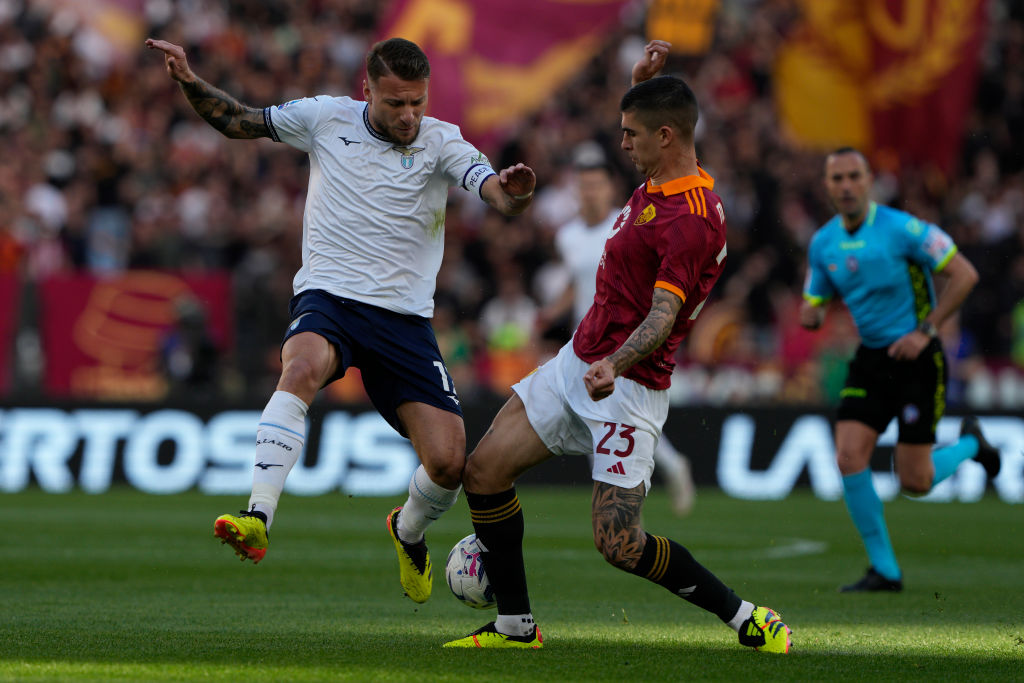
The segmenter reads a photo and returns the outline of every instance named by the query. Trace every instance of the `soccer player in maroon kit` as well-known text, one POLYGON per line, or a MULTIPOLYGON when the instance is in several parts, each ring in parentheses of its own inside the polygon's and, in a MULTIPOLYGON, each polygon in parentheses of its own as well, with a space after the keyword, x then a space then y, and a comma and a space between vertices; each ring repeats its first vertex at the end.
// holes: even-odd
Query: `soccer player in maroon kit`
POLYGON ((463 482, 485 568, 496 595, 498 614, 496 620, 445 647, 541 648, 542 639, 531 612, 522 553, 524 518, 513 483, 521 473, 554 455, 594 453, 592 513, 595 546, 610 564, 648 579, 717 616, 738 632, 740 644, 782 654, 790 649, 790 630, 773 610, 744 601, 674 541, 647 533, 641 526, 641 512, 654 464, 653 452, 666 418, 674 352, 693 324, 710 290, 722 272, 726 251, 725 213, 720 198, 713 192, 714 180, 698 166, 693 141, 698 112, 695 96, 683 80, 667 76, 655 77, 668 53, 668 43, 653 40, 633 69, 633 86, 621 100, 622 147, 647 179, 633 194, 613 228, 598 268, 595 301, 568 344, 551 360, 513 386, 514 392, 467 461, 463 482))

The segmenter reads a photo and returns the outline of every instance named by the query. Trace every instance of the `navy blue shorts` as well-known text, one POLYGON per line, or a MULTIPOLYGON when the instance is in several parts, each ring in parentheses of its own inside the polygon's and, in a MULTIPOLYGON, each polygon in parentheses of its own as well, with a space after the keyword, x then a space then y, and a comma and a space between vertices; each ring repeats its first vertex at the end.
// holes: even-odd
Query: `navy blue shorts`
POLYGON ((320 290, 306 290, 292 298, 289 307, 291 321, 284 340, 301 332, 313 332, 327 339, 337 349, 339 361, 337 370, 327 383, 341 378, 352 365, 360 369, 365 390, 378 412, 403 436, 408 436, 397 415, 397 408, 404 402, 421 402, 462 416, 461 406, 451 377, 442 359, 430 321, 420 316, 402 314, 364 303, 341 298, 320 290))

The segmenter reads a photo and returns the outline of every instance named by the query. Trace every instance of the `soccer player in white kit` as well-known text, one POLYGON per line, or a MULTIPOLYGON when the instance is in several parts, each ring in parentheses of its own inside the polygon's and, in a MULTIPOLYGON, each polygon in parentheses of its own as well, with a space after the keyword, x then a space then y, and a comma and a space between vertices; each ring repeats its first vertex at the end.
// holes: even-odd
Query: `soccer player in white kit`
POLYGON ((303 450, 306 411, 321 387, 342 376, 350 365, 360 367, 367 392, 377 409, 398 432, 409 438, 421 462, 410 483, 408 501, 387 515, 387 528, 398 552, 402 588, 415 602, 425 602, 431 594, 431 563, 423 535, 427 526, 455 503, 465 462, 465 432, 458 398, 430 326, 436 277, 442 259, 445 209, 449 187, 456 186, 476 194, 504 215, 518 215, 530 204, 536 182, 532 169, 520 163, 495 173, 486 158, 462 137, 457 126, 425 116, 430 69, 426 55, 411 41, 394 38, 375 44, 368 53, 362 101, 322 94, 262 109, 247 106, 193 74, 182 47, 161 40, 147 39, 146 46, 163 51, 168 74, 177 82, 195 111, 224 135, 235 138, 270 137, 310 154, 310 176, 303 221, 302 265, 294 279, 291 320, 281 351, 282 369, 277 388, 264 409, 258 427, 252 492, 247 511, 217 518, 214 532, 243 559, 259 562, 266 553, 269 529, 287 476, 303 450))
MULTIPOLYGON (((596 293, 596 273, 608 238, 619 216, 620 208, 616 204, 616 186, 609 167, 598 149, 598 155, 581 153, 575 161, 580 208, 578 215, 559 228, 555 236, 556 248, 571 277, 571 287, 543 313, 549 319, 557 319, 571 305, 573 327, 578 326, 592 304, 596 293)), ((675 448, 662 432, 655 448, 654 455, 656 468, 666 481, 672 500, 672 509, 678 516, 685 516, 692 510, 696 495, 689 459, 675 448)))

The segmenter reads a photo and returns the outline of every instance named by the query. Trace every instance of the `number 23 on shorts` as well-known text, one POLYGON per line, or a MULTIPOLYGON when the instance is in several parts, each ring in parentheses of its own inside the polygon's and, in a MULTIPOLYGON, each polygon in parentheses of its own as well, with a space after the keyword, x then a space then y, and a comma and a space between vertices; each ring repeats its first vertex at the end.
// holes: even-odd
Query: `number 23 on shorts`
POLYGON ((627 457, 632 453, 635 446, 635 441, 632 435, 636 431, 636 427, 612 422, 605 422, 604 426, 608 430, 598 444, 595 450, 597 454, 607 455, 608 454, 623 458, 627 457), (618 443, 608 444, 609 440, 618 434, 618 443), (613 451, 611 447, 621 444, 621 447, 613 451))

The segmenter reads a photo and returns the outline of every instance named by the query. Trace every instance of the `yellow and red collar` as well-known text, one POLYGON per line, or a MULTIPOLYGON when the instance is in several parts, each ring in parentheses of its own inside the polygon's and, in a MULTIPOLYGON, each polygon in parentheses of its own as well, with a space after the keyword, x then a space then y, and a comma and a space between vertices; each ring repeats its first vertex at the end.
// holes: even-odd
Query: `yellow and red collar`
POLYGON ((646 192, 651 193, 659 192, 667 196, 682 193, 698 187, 704 187, 710 190, 714 188, 714 179, 706 172, 702 168, 698 167, 698 175, 690 175, 673 179, 656 186, 651 184, 649 177, 646 182, 646 192))

